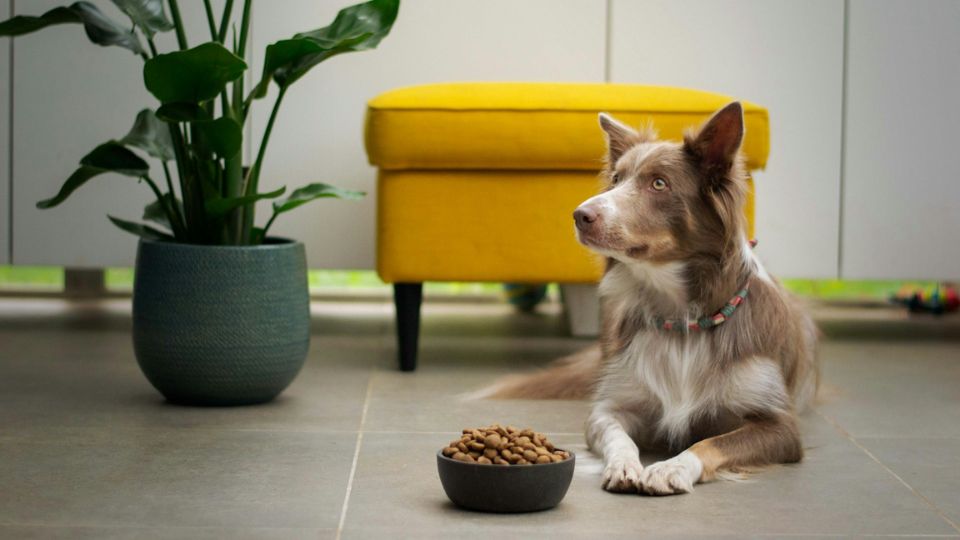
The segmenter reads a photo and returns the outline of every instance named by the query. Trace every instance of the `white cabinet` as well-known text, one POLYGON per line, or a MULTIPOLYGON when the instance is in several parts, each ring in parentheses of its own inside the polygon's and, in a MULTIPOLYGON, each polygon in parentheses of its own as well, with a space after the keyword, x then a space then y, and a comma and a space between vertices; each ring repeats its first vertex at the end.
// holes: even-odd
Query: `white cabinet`
POLYGON ((846 105, 845 182, 843 193, 842 277, 847 278, 930 278, 953 279, 960 277, 960 255, 957 238, 960 233, 960 174, 957 167, 960 82, 960 2, 953 0, 851 0, 848 21, 848 56, 846 105))
MULTIPOLYGON (((603 81, 606 3, 602 0, 486 0, 404 0, 393 31, 376 50, 338 56, 320 65, 290 88, 276 123, 264 165, 263 190, 284 185, 292 187, 317 180, 369 193, 363 201, 321 200, 278 218, 274 233, 304 239, 311 268, 373 268, 375 248, 375 170, 368 165, 363 147, 363 121, 366 101, 383 91, 401 86, 444 81, 482 80, 603 81)), ((255 72, 262 70, 262 52, 267 44, 295 33, 326 25, 347 2, 340 0, 287 0, 282 3, 258 3, 254 34, 255 72)), ((272 87, 270 96, 257 104, 252 123, 257 142, 265 125, 276 90, 272 87)))
POLYGON ((611 81, 692 87, 735 96, 769 108, 771 148, 767 169, 756 174, 758 253, 772 271, 784 277, 836 277, 838 265, 843 25, 843 2, 839 0, 670 0, 612 0, 610 47, 611 81))
MULTIPOLYGON (((10 188, 9 175, 10 163, 9 158, 10 142, 9 138, 10 128, 10 65, 9 61, 10 39, 0 39, 0 265, 9 263, 10 246, 9 242, 10 236, 10 188)), ((10 0, 0 0, 0 18, 6 18, 10 16, 10 0)))
MULTIPOLYGON (((954 158, 960 115, 960 2, 953 0, 567 0, 404 0, 396 25, 379 49, 330 59, 292 87, 281 110, 265 162, 262 189, 321 181, 369 192, 363 201, 321 200, 279 218, 274 233, 304 239, 312 268, 373 268, 375 238, 375 170, 367 164, 362 135, 365 102, 382 91, 405 85, 462 80, 609 81, 696 87, 760 103, 770 109, 771 151, 767 169, 756 175, 758 252, 773 272, 786 277, 899 278, 958 278, 960 269, 955 237, 960 231, 960 181, 954 158), (843 74, 846 17, 846 81, 843 74)), ((138 110, 156 104, 141 82, 142 60, 122 48, 91 45, 79 25, 63 25, 15 40, 11 69, 10 40, 0 40, 0 263, 101 267, 133 264, 136 240, 108 223, 106 213, 136 219, 152 195, 130 178, 110 175, 95 179, 58 208, 40 212, 34 203, 55 193, 84 154, 100 143, 125 134, 138 110)), ((287 0, 255 4, 250 77, 259 76, 266 44, 329 23, 346 0, 287 0)), ((276 91, 267 98, 257 102, 247 130, 247 161, 264 128, 276 91)), ((202 2, 182 2, 192 45, 208 38, 202 2)), ((16 2, 16 13, 39 14, 64 0, 16 2)), ((124 19, 109 1, 96 3, 108 14, 124 19)), ((172 49, 173 33, 160 37, 161 49, 172 49)), ((0 17, 8 17, 12 1, 0 0, 0 17)), ((266 220, 269 205, 263 204, 259 222, 266 220)))

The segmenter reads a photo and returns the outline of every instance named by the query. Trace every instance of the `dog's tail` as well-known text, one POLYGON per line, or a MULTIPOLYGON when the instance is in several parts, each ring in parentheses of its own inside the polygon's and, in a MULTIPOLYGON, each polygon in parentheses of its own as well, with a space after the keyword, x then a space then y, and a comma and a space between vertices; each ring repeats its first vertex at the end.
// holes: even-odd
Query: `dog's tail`
POLYGON ((469 399, 586 399, 591 395, 598 379, 601 362, 601 352, 599 343, 570 355, 559 359, 542 369, 532 373, 512 375, 502 378, 490 386, 468 395, 469 399))

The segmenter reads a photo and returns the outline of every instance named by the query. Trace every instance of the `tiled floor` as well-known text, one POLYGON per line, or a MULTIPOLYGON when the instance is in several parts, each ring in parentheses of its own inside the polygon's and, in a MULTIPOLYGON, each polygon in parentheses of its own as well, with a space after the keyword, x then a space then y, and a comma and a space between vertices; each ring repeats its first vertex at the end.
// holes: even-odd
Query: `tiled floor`
POLYGON ((826 385, 819 408, 802 419, 808 458, 800 465, 773 468, 744 482, 720 482, 699 486, 692 495, 664 498, 608 494, 599 489, 599 463, 587 455, 580 435, 587 405, 577 402, 465 402, 458 397, 513 369, 537 365, 586 344, 566 337, 555 306, 538 316, 517 316, 500 305, 427 305, 420 368, 414 375, 394 371, 391 309, 388 303, 314 304, 314 338, 307 366, 289 390, 275 403, 258 407, 210 409, 166 405, 139 374, 130 346, 128 302, 88 304, 0 299, 0 538, 531 538, 741 537, 902 536, 960 537, 960 325, 904 321, 849 322, 843 313, 823 313, 828 338, 822 349, 826 385), (554 511, 524 515, 488 515, 459 511, 446 500, 436 475, 434 452, 462 428, 494 421, 530 425, 579 452, 577 472, 565 501, 554 511))

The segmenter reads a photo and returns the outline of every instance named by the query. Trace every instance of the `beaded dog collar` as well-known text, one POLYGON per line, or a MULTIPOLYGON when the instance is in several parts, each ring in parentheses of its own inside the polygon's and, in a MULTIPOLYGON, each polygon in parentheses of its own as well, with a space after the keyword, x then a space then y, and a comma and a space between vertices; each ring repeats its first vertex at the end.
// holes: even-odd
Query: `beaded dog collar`
MULTIPOLYGON (((744 301, 748 294, 750 282, 748 279, 744 286, 739 290, 735 294, 718 312, 711 316, 705 316, 698 319, 689 319, 685 321, 677 319, 672 320, 659 318, 655 320, 658 328, 668 331, 672 330, 685 331, 700 331, 715 327, 721 324, 731 317, 736 310, 744 301)), ((757 239, 749 240, 750 248, 754 248, 757 244, 757 239)))
POLYGON ((737 291, 731 300, 728 301, 718 312, 711 316, 705 316, 698 319, 690 319, 685 321, 677 319, 670 320, 666 319, 656 319, 657 326, 662 330, 699 331, 715 327, 728 320, 746 298, 749 290, 749 280, 743 288, 737 291))

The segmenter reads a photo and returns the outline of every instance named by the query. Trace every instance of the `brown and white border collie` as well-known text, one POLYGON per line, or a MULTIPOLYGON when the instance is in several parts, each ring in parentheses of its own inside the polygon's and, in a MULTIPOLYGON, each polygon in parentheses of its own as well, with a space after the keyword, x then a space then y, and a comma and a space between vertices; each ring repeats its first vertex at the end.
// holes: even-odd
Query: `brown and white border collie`
POLYGON ((578 241, 606 258, 606 270, 600 286, 602 328, 600 344, 562 360, 542 372, 505 379, 484 392, 490 398, 593 398, 593 405, 586 427, 587 445, 604 459, 603 489, 661 495, 689 492, 695 483, 710 481, 721 471, 800 461, 803 452, 795 416, 813 399, 818 386, 817 331, 812 321, 754 256, 745 233, 742 211, 747 189, 745 167, 739 152, 744 133, 742 106, 735 101, 720 110, 698 130, 687 134, 682 143, 658 140, 651 129, 635 130, 602 113, 599 120, 608 142, 605 189, 576 208, 574 216, 578 241), (639 447, 664 448, 680 452, 673 458, 643 466, 639 457, 639 447), (749 291, 742 302, 732 301, 743 288, 749 291))

